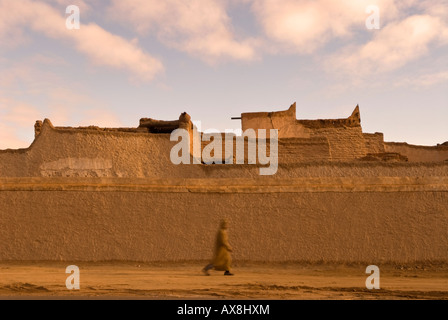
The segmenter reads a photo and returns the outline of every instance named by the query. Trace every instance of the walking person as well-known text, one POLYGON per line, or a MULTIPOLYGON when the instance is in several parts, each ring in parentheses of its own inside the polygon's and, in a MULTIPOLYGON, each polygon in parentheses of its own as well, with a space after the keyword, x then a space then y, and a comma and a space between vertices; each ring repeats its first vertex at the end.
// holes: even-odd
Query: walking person
POLYGON ((231 257, 230 252, 232 252, 232 249, 228 241, 228 233, 227 235, 228 224, 227 220, 222 220, 216 237, 215 250, 213 260, 202 270, 206 275, 210 275, 208 271, 212 269, 219 271, 225 271, 223 275, 229 276, 234 275, 230 272, 231 262, 231 257))

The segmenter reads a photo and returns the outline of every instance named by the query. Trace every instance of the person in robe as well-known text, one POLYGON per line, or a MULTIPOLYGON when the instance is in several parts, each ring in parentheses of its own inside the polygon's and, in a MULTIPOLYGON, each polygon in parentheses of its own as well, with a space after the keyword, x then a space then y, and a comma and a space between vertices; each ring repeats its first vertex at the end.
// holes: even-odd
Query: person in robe
POLYGON ((220 228, 217 233, 215 247, 214 256, 211 262, 207 266, 203 268, 204 275, 210 275, 208 270, 213 269, 219 271, 225 271, 223 275, 229 276, 233 275, 231 272, 231 257, 230 252, 232 252, 232 248, 228 241, 228 235, 227 231, 228 227, 228 223, 227 220, 222 220, 220 224, 220 228))

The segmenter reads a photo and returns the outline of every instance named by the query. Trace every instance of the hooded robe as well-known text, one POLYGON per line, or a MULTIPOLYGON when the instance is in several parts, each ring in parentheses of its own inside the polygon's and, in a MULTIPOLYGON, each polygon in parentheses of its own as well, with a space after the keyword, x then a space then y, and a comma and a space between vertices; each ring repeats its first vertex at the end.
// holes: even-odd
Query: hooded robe
POLYGON ((231 259, 230 252, 232 249, 228 242, 228 236, 226 226, 221 225, 221 227, 217 234, 216 240, 214 257, 212 263, 215 270, 222 271, 226 271, 230 270, 231 263, 231 259))

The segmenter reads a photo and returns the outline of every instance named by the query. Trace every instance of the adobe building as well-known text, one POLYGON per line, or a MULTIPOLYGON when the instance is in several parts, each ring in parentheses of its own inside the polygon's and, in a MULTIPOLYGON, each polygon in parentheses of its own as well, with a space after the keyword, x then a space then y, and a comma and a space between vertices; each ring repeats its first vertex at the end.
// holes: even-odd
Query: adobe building
POLYGON ((277 112, 241 113, 242 129, 278 129, 278 171, 272 176, 259 176, 260 164, 172 164, 169 152, 177 142, 170 140, 170 135, 176 128, 193 129, 190 116, 184 112, 176 121, 165 121, 143 118, 137 128, 56 127, 47 119, 35 123, 35 139, 28 149, 0 150, 0 261, 21 260, 106 261, 110 260, 143 261, 202 261, 211 258, 216 230, 222 217, 230 220, 229 237, 234 249, 233 258, 238 261, 282 262, 289 261, 381 264, 389 263, 448 262, 448 147, 446 143, 432 147, 385 142, 382 133, 366 133, 362 131, 359 106, 349 118, 326 120, 297 120, 295 103, 288 110, 277 112))
POLYGON ((296 120, 296 104, 294 103, 287 111, 271 112, 243 113, 241 117, 243 131, 250 129, 278 129, 281 142, 285 150, 284 155, 294 153, 287 161, 294 162, 298 160, 320 160, 343 161, 376 159, 418 162, 440 162, 448 159, 448 144, 431 147, 409 145, 405 143, 385 143, 383 133, 366 133, 362 131, 359 106, 356 107, 350 117, 343 119, 309 120, 296 120), (299 146, 304 144, 311 144, 314 146, 307 152, 302 152, 299 146))

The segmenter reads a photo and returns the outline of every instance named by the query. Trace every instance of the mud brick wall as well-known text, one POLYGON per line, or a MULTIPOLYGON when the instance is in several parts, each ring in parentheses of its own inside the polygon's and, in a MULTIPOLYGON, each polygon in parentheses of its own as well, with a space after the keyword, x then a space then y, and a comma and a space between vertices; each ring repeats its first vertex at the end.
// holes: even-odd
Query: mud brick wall
POLYGON ((207 260, 211 258, 216 232, 221 218, 228 218, 230 222, 229 237, 234 249, 233 256, 236 261, 280 262, 285 261, 379 263, 448 262, 448 180, 435 177, 421 180, 405 178, 311 178, 274 180, 256 179, 181 179, 174 180, 81 178, 31 178, 1 179, 0 204, 0 260, 106 261, 111 260, 136 261, 166 261, 207 260))
POLYGON ((329 144, 328 139, 321 137, 315 137, 317 138, 301 139, 296 138, 282 139, 279 142, 279 163, 287 164, 291 163, 304 162, 323 161, 327 161, 331 160, 330 148, 329 144))
MULTIPOLYGON (((327 138, 323 137, 317 137, 315 138, 280 138, 278 141, 278 162, 284 164, 319 161, 327 161, 331 160, 329 143, 327 138)), ((248 140, 246 139, 244 143, 244 163, 248 164, 248 140)), ((224 135, 222 135, 222 140, 221 144, 222 150, 222 163, 224 163, 226 146, 224 135)), ((233 163, 236 163, 236 142, 234 138, 233 143, 233 163)), ((270 156, 270 142, 268 139, 266 145, 267 155, 270 156)), ((202 150, 212 142, 209 141, 202 141, 202 150)), ((256 146, 255 153, 257 153, 258 147, 256 140, 252 140, 252 143, 256 146)))
POLYGON ((367 133, 363 133, 363 135, 366 147, 366 152, 369 153, 383 153, 385 152, 384 139, 384 135, 381 133, 377 133, 371 134, 367 133))
MULTIPOLYGON (((56 130, 44 125, 41 133, 28 149, 0 151, 0 177, 93 177, 152 178, 259 178, 259 165, 173 165, 169 157, 170 151, 175 142, 170 142, 170 134, 159 134, 89 131, 65 130, 56 130)), ((350 160, 345 162, 327 161, 329 157, 328 140, 325 136, 308 139, 279 139, 279 168, 277 173, 268 179, 278 179, 288 177, 322 177, 409 176, 448 176, 448 162, 405 163, 363 162, 350 160)), ((357 154, 356 148, 352 153, 357 154)), ((359 132, 355 130, 357 138, 359 132)), ((347 134, 346 141, 351 134, 347 134)))
POLYGON ((107 260, 162 261, 206 260, 211 257, 216 229, 221 218, 228 217, 231 223, 230 239, 235 249, 234 256, 236 260, 277 262, 282 261, 309 261, 366 262, 373 264, 385 262, 448 261, 448 162, 427 162, 391 163, 354 161, 350 158, 365 154, 364 136, 358 128, 319 129, 321 135, 308 139, 281 139, 278 149, 283 151, 277 174, 260 177, 258 165, 173 165, 168 157, 173 144, 168 134, 89 130, 55 129, 45 122, 39 135, 29 149, 0 151, 0 260, 29 260, 100 261, 107 260), (330 137, 336 134, 341 142, 338 146, 330 137), (351 159, 338 162, 334 158, 351 159), (299 158, 305 154, 310 158, 299 158))
POLYGON ((325 137, 328 139, 330 147, 331 159, 335 161, 348 161, 360 158, 367 154, 367 149, 361 127, 339 127, 335 128, 323 128, 312 130, 312 137, 325 137))
POLYGON ((439 162, 448 161, 448 146, 429 147, 425 146, 420 146, 410 145, 406 143, 393 143, 389 142, 385 144, 385 150, 388 152, 396 152, 408 157, 409 161, 414 162, 439 162))

